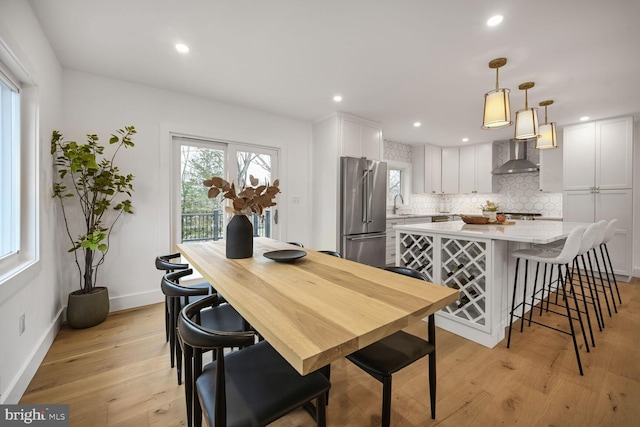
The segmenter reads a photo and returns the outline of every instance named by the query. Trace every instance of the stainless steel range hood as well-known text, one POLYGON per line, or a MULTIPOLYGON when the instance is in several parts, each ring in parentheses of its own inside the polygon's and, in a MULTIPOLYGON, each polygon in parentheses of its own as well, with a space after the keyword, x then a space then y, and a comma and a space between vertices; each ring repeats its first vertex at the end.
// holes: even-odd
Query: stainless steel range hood
POLYGON ((535 142, 535 139, 521 141, 513 139, 509 141, 510 147, 510 156, 507 162, 493 170, 491 174, 498 175, 505 174, 528 173, 536 172, 539 170, 538 166, 527 159, 527 143, 531 141, 535 142))

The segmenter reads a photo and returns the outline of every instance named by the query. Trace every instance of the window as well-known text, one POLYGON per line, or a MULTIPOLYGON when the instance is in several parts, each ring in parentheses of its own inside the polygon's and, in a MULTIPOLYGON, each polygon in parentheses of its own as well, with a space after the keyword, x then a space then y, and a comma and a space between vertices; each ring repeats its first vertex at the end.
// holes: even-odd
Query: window
POLYGON ((8 49, 6 44, 0 39, 0 291, 0 304, 4 295, 16 286, 24 283, 24 272, 33 271, 31 267, 36 266, 39 260, 39 190, 40 172, 38 166, 39 143, 38 138, 38 87, 28 71, 8 49))
POLYGON ((20 207, 19 191, 20 187, 20 174, 19 165, 20 153, 19 148, 20 144, 19 127, 20 120, 19 89, 5 73, 0 72, 0 260, 4 259, 17 254, 19 249, 20 207))
POLYGON ((387 168, 388 172, 387 181, 387 204, 390 206, 397 205, 397 206, 409 204, 409 196, 411 184, 410 180, 411 174, 411 165, 407 163, 392 161, 387 161, 387 168))
POLYGON ((388 182, 389 180, 388 193, 389 203, 394 203, 394 198, 398 195, 402 196, 402 188, 403 172, 401 169, 389 168, 388 173, 388 182))
MULTIPOLYGON (((172 235, 173 241, 177 243, 191 241, 224 239, 226 222, 231 218, 225 212, 226 201, 219 195, 213 199, 209 199, 202 181, 215 176, 237 183, 248 183, 251 174, 261 182, 272 182, 277 173, 277 150, 240 144, 235 144, 204 140, 173 135, 175 176, 173 184, 174 194, 180 198, 174 198, 172 209, 175 216, 172 235)), ((255 235, 277 238, 278 234, 276 209, 270 208, 265 210, 263 218, 255 214, 250 218, 253 224, 255 235)))

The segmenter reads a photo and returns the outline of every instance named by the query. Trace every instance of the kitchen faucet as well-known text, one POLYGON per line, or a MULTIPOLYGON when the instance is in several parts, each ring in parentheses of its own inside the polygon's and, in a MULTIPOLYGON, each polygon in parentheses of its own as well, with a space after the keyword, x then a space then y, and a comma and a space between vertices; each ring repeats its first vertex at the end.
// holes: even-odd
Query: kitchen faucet
POLYGON ((394 215, 397 214, 397 208, 396 201, 397 203, 397 198, 400 197, 401 203, 404 204, 404 200, 401 194, 397 194, 396 196, 395 194, 394 200, 393 213, 394 215))

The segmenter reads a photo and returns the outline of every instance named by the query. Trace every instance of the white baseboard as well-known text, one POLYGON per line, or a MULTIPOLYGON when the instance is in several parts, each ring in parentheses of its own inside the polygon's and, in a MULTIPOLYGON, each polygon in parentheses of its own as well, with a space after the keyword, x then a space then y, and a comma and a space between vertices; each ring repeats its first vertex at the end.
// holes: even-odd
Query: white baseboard
POLYGON ((137 307, 164 302, 165 296, 159 288, 158 289, 151 291, 133 294, 117 297, 110 297, 110 312, 114 312, 137 307))
MULTIPOLYGON (((53 342, 64 320, 66 320, 66 306, 57 315, 55 319, 49 326, 43 335, 35 349, 27 358, 19 373, 15 378, 14 382, 9 385, 5 393, 0 396, 0 404, 17 404, 26 390, 47 353, 53 342)), ((114 298, 110 298, 110 312, 112 312, 158 303, 164 301, 164 295, 159 288, 156 290, 123 296, 114 298)))
POLYGON ((42 336, 34 350, 26 359, 14 381, 7 388, 6 393, 2 395, 2 400, 0 400, 0 404, 17 404, 20 400, 41 364, 62 325, 62 310, 60 310, 57 315, 42 336))

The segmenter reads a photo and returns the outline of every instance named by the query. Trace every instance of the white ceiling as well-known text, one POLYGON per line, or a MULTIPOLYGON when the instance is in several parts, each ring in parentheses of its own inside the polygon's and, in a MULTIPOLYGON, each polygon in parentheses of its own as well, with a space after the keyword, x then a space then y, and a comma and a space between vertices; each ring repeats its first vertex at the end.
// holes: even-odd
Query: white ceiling
MULTIPOLYGON (((582 115, 597 119, 640 112, 640 0, 491 0, 160 0, 29 0, 63 67, 154 86, 272 112, 307 121, 314 121, 338 110, 383 123, 384 138, 405 143, 433 143, 439 145, 463 145, 461 138, 469 138, 468 144, 511 138, 514 127, 495 131, 481 130, 483 94, 495 87, 495 71, 488 68, 489 60, 505 56, 509 63, 500 70, 500 86, 510 88, 512 113, 524 107, 524 94, 517 85, 531 80, 537 85, 529 91, 530 107, 550 98, 555 102, 549 109, 549 118, 560 126, 577 122, 582 115), (484 22, 494 14, 504 14, 504 21, 499 27, 489 28, 484 22), (180 41, 192 49, 187 55, 177 53, 173 46, 180 41), (338 93, 345 99, 338 105, 331 98, 338 93), (413 122, 422 121, 422 128, 413 128, 413 122)), ((543 108, 539 109, 540 121, 544 121, 543 108)))

